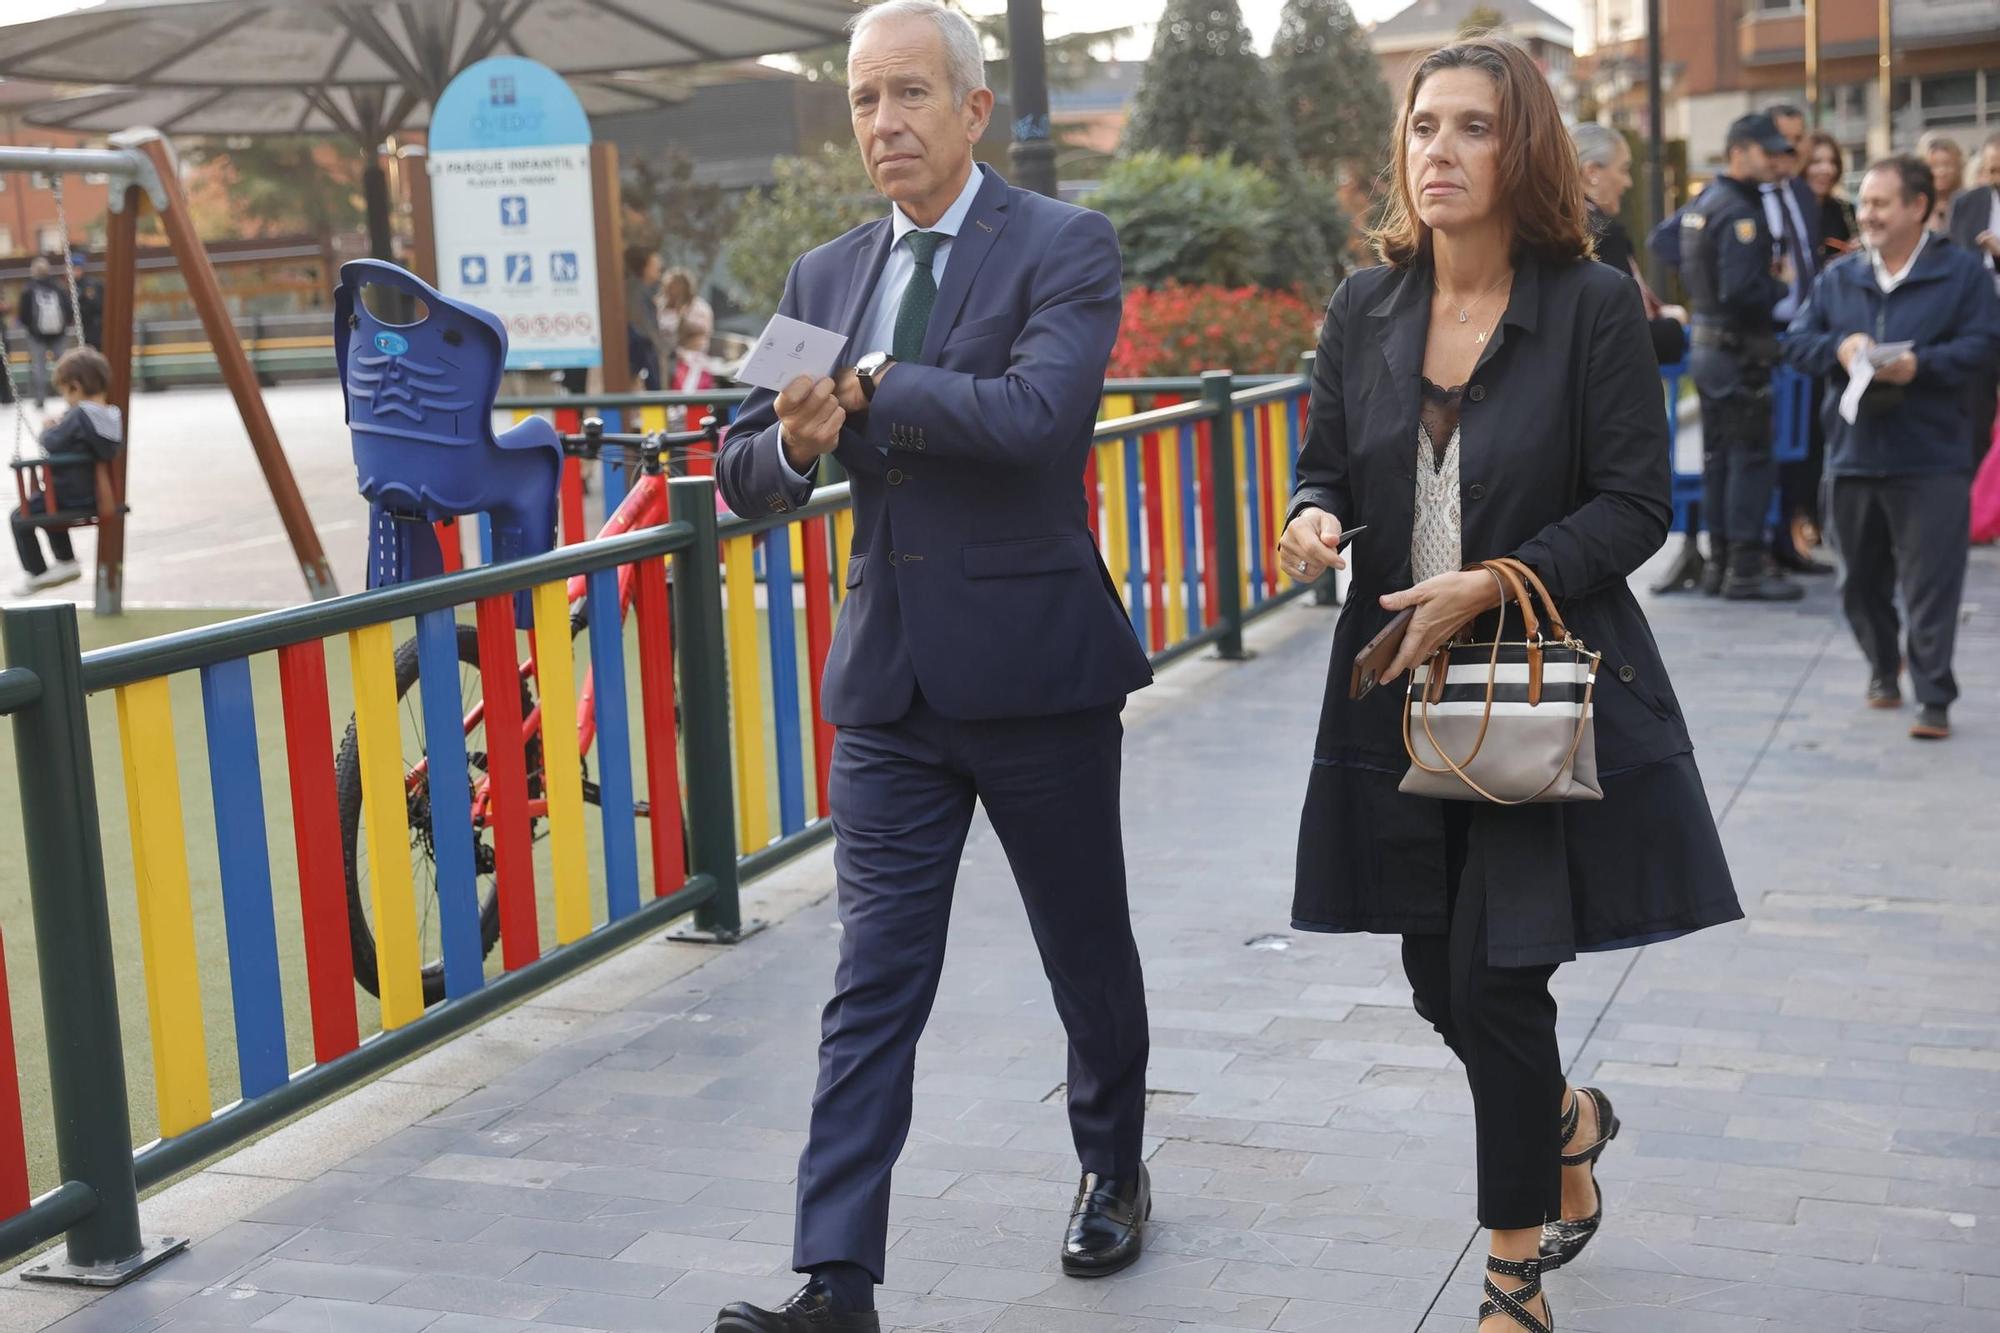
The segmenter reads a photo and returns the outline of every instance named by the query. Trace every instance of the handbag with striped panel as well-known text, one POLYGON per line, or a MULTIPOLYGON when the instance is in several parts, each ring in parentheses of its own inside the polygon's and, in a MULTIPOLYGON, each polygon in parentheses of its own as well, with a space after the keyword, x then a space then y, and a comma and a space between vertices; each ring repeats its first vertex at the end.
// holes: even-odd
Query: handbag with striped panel
POLYGON ((1504 805, 1601 799, 1592 726, 1592 702, 1600 657, 1570 633, 1546 587, 1529 566, 1509 557, 1468 566, 1491 574, 1502 593, 1501 613, 1492 640, 1453 639, 1412 673, 1403 711, 1403 735, 1411 765, 1399 787, 1402 792, 1439 799, 1474 800, 1504 805), (1523 633, 1518 641, 1506 638, 1508 602, 1519 607, 1523 633), (1547 617, 1547 634, 1534 605, 1538 599, 1547 617))

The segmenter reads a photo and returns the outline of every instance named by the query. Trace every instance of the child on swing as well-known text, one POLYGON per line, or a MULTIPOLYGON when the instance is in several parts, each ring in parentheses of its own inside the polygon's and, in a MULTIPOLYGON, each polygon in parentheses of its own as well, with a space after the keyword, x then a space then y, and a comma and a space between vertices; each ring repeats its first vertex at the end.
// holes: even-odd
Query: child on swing
MULTIPOLYGON (((79 347, 65 354, 56 365, 53 379, 69 410, 44 428, 39 440, 50 464, 43 474, 51 480, 58 510, 96 511, 95 464, 115 458, 124 445, 122 413, 107 401, 111 383, 111 366, 95 348, 79 347)), ((81 575, 67 531, 53 526, 45 531, 54 563, 45 562, 37 538, 37 528, 28 516, 47 513, 45 493, 38 486, 29 491, 26 515, 17 508, 10 520, 25 578, 14 587, 15 595, 25 595, 78 579, 81 575)))

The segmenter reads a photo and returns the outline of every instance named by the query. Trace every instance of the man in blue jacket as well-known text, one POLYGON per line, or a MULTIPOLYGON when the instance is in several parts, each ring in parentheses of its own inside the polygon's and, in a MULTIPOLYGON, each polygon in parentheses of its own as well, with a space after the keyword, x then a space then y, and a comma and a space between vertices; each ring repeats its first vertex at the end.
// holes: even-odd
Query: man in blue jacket
POLYGON ((930 0, 886 0, 858 18, 847 62, 855 136, 886 215, 802 256, 788 277, 781 312, 846 336, 845 371, 751 396, 724 443, 717 471, 724 498, 743 515, 789 512, 808 500, 821 457, 835 455, 850 478, 856 518, 845 600, 824 673, 823 712, 839 728, 829 787, 841 936, 834 994, 823 1015, 819 1080, 799 1172, 793 1265, 812 1280, 776 1311, 733 1303, 718 1316, 717 1333, 874 1333, 873 1286, 884 1278, 891 1170, 910 1130, 915 1049, 940 981, 955 875, 977 802, 1009 858, 1069 1042, 1067 1109, 1082 1176, 1059 1255, 1064 1273, 1089 1278, 1137 1260, 1151 1198, 1141 1151, 1148 1035, 1143 977, 1129 919, 1119 817, 1121 706, 1151 670, 1101 563, 1087 521, 1083 474, 1122 303, 1119 243, 1105 216, 1014 188, 970 155, 992 111, 977 32, 965 17, 930 0))
POLYGON ((1916 157, 1902 156, 1874 163, 1863 179, 1857 213, 1866 248, 1834 261, 1815 283, 1809 304, 1792 323, 1785 355, 1803 371, 1827 381, 1824 401, 1831 532, 1839 556, 1844 609, 1871 668, 1866 700, 1874 708, 1900 707, 1900 664, 1906 659, 1920 711, 1910 734, 1918 739, 1943 739, 1950 734, 1948 710, 1959 693, 1950 666, 1966 569, 1972 456, 1966 386, 2000 359, 2000 298, 1978 258, 1926 227, 1937 197, 1931 170, 1916 157), (1874 349, 1899 342, 1911 346, 1875 369, 1851 424, 1839 409, 1851 376, 1884 359, 1874 349), (1895 602, 1898 586, 1909 622, 1905 648, 1895 602))

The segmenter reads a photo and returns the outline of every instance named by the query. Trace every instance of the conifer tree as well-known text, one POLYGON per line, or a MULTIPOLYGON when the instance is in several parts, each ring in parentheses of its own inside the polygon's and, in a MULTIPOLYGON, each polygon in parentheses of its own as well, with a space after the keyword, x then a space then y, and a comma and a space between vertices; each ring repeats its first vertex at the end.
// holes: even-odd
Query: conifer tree
POLYGON ((1301 164, 1311 172, 1336 179, 1370 177, 1387 155, 1394 111, 1366 32, 1345 0, 1286 0, 1271 57, 1273 79, 1301 164))
POLYGON ((1273 87, 1241 16, 1237 0, 1168 0, 1120 148, 1125 153, 1156 151, 1167 155, 1228 156, 1240 163, 1271 169, 1280 167, 1286 154, 1285 137, 1273 87))

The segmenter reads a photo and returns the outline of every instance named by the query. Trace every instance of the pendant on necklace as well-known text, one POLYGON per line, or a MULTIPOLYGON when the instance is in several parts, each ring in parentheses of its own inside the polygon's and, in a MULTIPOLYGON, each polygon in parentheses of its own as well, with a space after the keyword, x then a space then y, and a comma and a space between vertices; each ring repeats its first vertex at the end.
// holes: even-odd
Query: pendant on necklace
POLYGON ((1460 309, 1458 313, 1459 322, 1464 323, 1469 322, 1469 315, 1468 310, 1460 309))
POLYGON ((1482 332, 1476 335, 1476 344, 1484 344, 1487 340, 1489 334, 1482 332))

